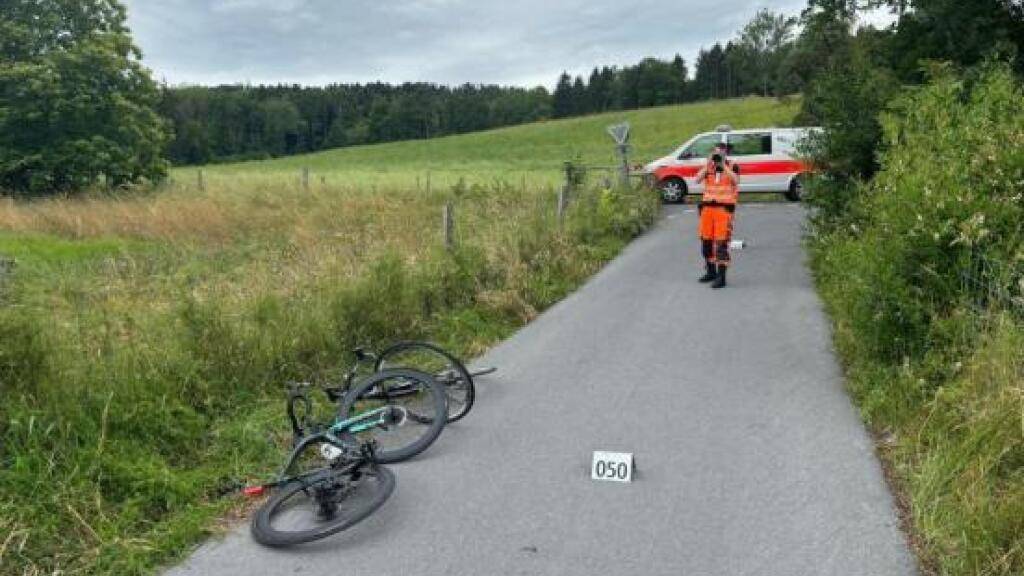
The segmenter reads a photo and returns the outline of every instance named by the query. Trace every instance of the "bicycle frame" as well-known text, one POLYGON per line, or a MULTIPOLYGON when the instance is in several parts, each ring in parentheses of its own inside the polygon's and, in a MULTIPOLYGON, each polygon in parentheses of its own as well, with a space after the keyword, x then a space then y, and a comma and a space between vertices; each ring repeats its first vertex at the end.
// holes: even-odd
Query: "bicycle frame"
POLYGON ((264 488, 280 486, 301 478, 302 476, 287 476, 288 471, 302 452, 311 444, 324 441, 342 450, 345 456, 349 456, 353 460, 360 460, 363 452, 355 453, 353 444, 342 440, 336 435, 347 433, 357 434, 371 429, 375 427, 389 424, 388 416, 393 407, 385 406, 364 412, 348 419, 338 420, 325 431, 305 436, 301 438, 293 449, 284 466, 274 482, 263 485, 264 488))

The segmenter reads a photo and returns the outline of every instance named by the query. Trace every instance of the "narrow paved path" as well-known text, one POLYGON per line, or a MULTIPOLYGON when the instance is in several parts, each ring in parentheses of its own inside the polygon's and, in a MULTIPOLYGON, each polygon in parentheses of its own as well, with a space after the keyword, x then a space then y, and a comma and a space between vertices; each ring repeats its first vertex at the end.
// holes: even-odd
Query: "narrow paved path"
POLYGON ((349 532, 315 544, 284 551, 267 550, 251 542, 247 525, 201 548, 171 575, 492 575, 565 575, 880 576, 916 573, 870 442, 842 386, 825 318, 806 271, 800 242, 803 211, 792 204, 742 207, 737 231, 750 245, 738 255, 728 289, 717 293, 695 282, 699 266, 695 236, 696 214, 682 207, 671 207, 663 220, 583 288, 487 355, 479 364, 500 366, 500 372, 481 381, 476 409, 464 422, 448 427, 436 445, 417 460, 394 466, 399 489, 377 514, 349 532), (639 472, 633 484, 596 483, 588 478, 592 450, 634 451, 639 472))

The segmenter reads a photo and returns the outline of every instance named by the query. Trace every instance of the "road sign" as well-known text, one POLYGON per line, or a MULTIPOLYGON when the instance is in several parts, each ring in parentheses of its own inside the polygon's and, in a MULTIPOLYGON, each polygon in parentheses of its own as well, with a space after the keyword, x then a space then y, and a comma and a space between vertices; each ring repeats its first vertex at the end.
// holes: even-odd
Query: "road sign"
POLYGON ((593 480, 621 482, 628 483, 632 481, 633 470, 634 466, 632 453, 624 453, 600 451, 594 451, 591 471, 593 480))
POLYGON ((609 134, 618 145, 624 145, 628 142, 630 134, 630 126, 629 122, 624 122, 607 127, 607 131, 609 134))

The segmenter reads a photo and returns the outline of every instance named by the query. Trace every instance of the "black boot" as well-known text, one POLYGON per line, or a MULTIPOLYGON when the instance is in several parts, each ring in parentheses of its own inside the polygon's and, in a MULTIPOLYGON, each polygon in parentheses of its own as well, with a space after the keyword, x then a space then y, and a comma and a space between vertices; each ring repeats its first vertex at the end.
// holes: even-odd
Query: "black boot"
POLYGON ((704 283, 712 282, 717 279, 716 265, 710 262, 706 262, 706 271, 705 275, 699 278, 699 282, 704 283))
POLYGON ((717 276, 714 282, 711 286, 714 289, 718 289, 723 288, 727 285, 726 280, 726 276, 727 266, 718 266, 717 276))

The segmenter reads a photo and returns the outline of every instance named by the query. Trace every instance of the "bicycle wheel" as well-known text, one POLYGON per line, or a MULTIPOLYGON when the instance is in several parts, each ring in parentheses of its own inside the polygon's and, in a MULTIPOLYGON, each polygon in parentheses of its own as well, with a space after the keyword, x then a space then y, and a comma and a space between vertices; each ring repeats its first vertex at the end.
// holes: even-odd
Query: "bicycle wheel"
POLYGON ((343 400, 340 415, 341 419, 348 419, 368 411, 383 407, 393 408, 388 417, 389 423, 379 425, 353 435, 360 441, 372 439, 375 443, 375 459, 382 463, 396 462, 410 458, 422 452, 438 438, 446 422, 447 403, 444 388, 429 374, 415 370, 403 368, 386 370, 373 374, 353 387, 343 400))
POLYGON ((263 506, 258 509, 252 521, 251 531, 256 541, 268 547, 285 547, 321 539, 347 529, 366 518, 380 507, 395 490, 395 476, 387 468, 368 462, 352 470, 341 471, 328 468, 305 476, 278 489, 263 506))
POLYGON ((391 368, 408 367, 432 374, 436 380, 444 386, 448 401, 447 422, 451 423, 460 420, 468 414, 473 406, 475 398, 475 386, 472 376, 460 360, 440 347, 426 342, 404 341, 393 345, 379 354, 375 367, 376 371, 391 368))

